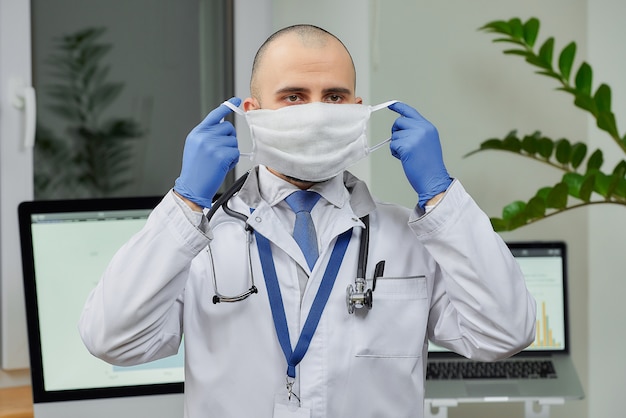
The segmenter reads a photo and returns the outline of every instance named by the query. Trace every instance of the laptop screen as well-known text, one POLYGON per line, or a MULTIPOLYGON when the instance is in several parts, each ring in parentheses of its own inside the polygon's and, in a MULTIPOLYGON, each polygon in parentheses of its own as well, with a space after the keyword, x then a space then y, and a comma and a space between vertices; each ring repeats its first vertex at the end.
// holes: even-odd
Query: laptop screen
MULTIPOLYGON (((535 351, 541 352, 568 351, 566 287, 566 246, 564 242, 556 241, 557 242, 512 242, 507 244, 519 265, 526 280, 527 288, 536 300, 537 308, 536 339, 524 352, 535 351)), ((446 349, 429 343, 429 353, 446 352, 446 349)))
POLYGON ((78 332, 77 324, 86 299, 97 283, 114 254, 129 238, 143 227, 149 214, 158 201, 155 197, 93 200, 24 202, 19 208, 22 244, 33 392, 35 401, 78 399, 158 393, 181 393, 184 377, 183 348, 178 355, 135 367, 120 367, 111 365, 92 356, 84 346, 78 332))

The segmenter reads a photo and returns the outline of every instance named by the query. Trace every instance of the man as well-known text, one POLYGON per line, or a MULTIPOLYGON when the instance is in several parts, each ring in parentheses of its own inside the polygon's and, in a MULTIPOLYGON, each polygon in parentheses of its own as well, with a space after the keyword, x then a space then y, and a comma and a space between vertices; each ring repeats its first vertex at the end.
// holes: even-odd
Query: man
POLYGON ((514 259, 481 210, 445 169, 437 130, 415 110, 400 102, 388 107, 402 115, 394 122, 391 148, 420 199, 414 210, 374 201, 364 184, 345 170, 344 161, 363 157, 361 136, 342 132, 362 129, 370 113, 355 92, 355 70, 349 53, 339 40, 321 28, 299 24, 277 32, 264 43, 255 57, 250 96, 242 102, 255 144, 256 166, 239 192, 229 200, 227 208, 241 215, 233 217, 220 208, 208 224, 204 214, 226 174, 240 158, 234 127, 222 119, 240 103, 237 98, 211 112, 187 137, 180 178, 149 218, 146 227, 118 252, 87 302, 80 323, 81 334, 89 350, 102 359, 120 365, 138 364, 176 353, 184 332, 186 361, 185 416, 190 417, 419 417, 423 416, 424 378, 428 339, 468 357, 489 361, 510 356, 531 343, 534 337, 535 304, 514 259), (355 283, 361 238, 369 232, 367 288, 373 290, 372 308, 346 307, 346 289, 355 283), (314 198, 309 215, 292 208, 292 194, 314 198), (244 218, 255 233, 248 250, 244 224, 244 218), (298 232, 303 218, 312 219, 304 233, 298 232), (234 304, 218 297, 241 295, 234 304), (314 243, 299 244, 300 234, 314 243))

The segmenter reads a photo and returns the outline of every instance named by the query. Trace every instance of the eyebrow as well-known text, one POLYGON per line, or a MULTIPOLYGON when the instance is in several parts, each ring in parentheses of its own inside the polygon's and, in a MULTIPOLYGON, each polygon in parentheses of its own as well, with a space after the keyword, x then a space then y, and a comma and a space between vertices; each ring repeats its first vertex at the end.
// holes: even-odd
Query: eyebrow
MULTIPOLYGON (((285 87, 280 89, 275 92, 275 94, 296 93, 301 92, 310 93, 310 89, 302 87, 297 87, 285 87)), ((342 87, 330 87, 332 88, 323 89, 322 93, 325 94, 337 93, 344 94, 351 94, 352 92, 350 89, 342 87)))

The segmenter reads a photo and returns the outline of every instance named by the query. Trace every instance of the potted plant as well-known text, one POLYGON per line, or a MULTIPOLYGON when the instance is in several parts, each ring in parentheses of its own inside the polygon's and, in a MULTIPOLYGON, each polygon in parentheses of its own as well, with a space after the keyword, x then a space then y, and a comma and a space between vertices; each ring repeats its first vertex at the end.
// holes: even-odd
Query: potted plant
POLYGON ((111 45, 98 42, 98 38, 105 32, 105 28, 88 28, 62 37, 57 42, 55 50, 47 62, 52 69, 51 75, 57 82, 43 88, 52 101, 48 109, 67 124, 63 134, 59 135, 41 124, 37 128, 34 157, 35 197, 39 199, 54 198, 81 198, 113 196, 132 181, 129 173, 133 158, 131 141, 142 136, 138 123, 129 118, 113 118, 102 121, 102 112, 116 100, 123 88, 123 83, 107 82, 109 68, 102 64, 102 59, 111 50, 111 45))
MULTIPOLYGON (((539 188, 535 195, 526 201, 522 200, 515 201, 503 207, 502 218, 490 218, 495 231, 510 231, 531 223, 580 207, 597 204, 611 204, 626 205, 626 161, 622 160, 609 172, 603 168, 604 159, 602 149, 597 149, 589 154, 587 144, 580 142, 573 143, 566 138, 554 139, 546 137, 538 131, 521 135, 512 129, 504 138, 493 138, 482 142, 479 148, 470 152, 466 156, 489 150, 500 150, 552 166, 564 173, 556 184, 539 188)), ((486 23, 480 30, 498 35, 494 42, 511 44, 511 48, 503 50, 504 54, 522 56, 528 64, 537 68, 536 73, 557 80, 557 89, 573 95, 574 105, 593 116, 599 129, 607 133, 626 155, 626 135, 620 136, 611 107, 611 88, 603 83, 594 90, 592 84, 593 74, 592 67, 584 61, 573 74, 577 43, 571 42, 560 52, 554 66, 554 37, 547 38, 540 47, 535 47, 541 22, 533 17, 524 22, 517 17, 507 21, 499 20, 486 23)))

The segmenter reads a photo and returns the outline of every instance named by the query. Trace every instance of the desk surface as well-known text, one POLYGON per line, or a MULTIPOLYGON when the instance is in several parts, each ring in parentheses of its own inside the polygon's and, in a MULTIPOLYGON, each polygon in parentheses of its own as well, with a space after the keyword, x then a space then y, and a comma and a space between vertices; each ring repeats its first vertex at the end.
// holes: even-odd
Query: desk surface
POLYGON ((22 386, 18 387, 0 388, 0 418, 33 418, 33 414, 32 391, 30 386, 22 386))

